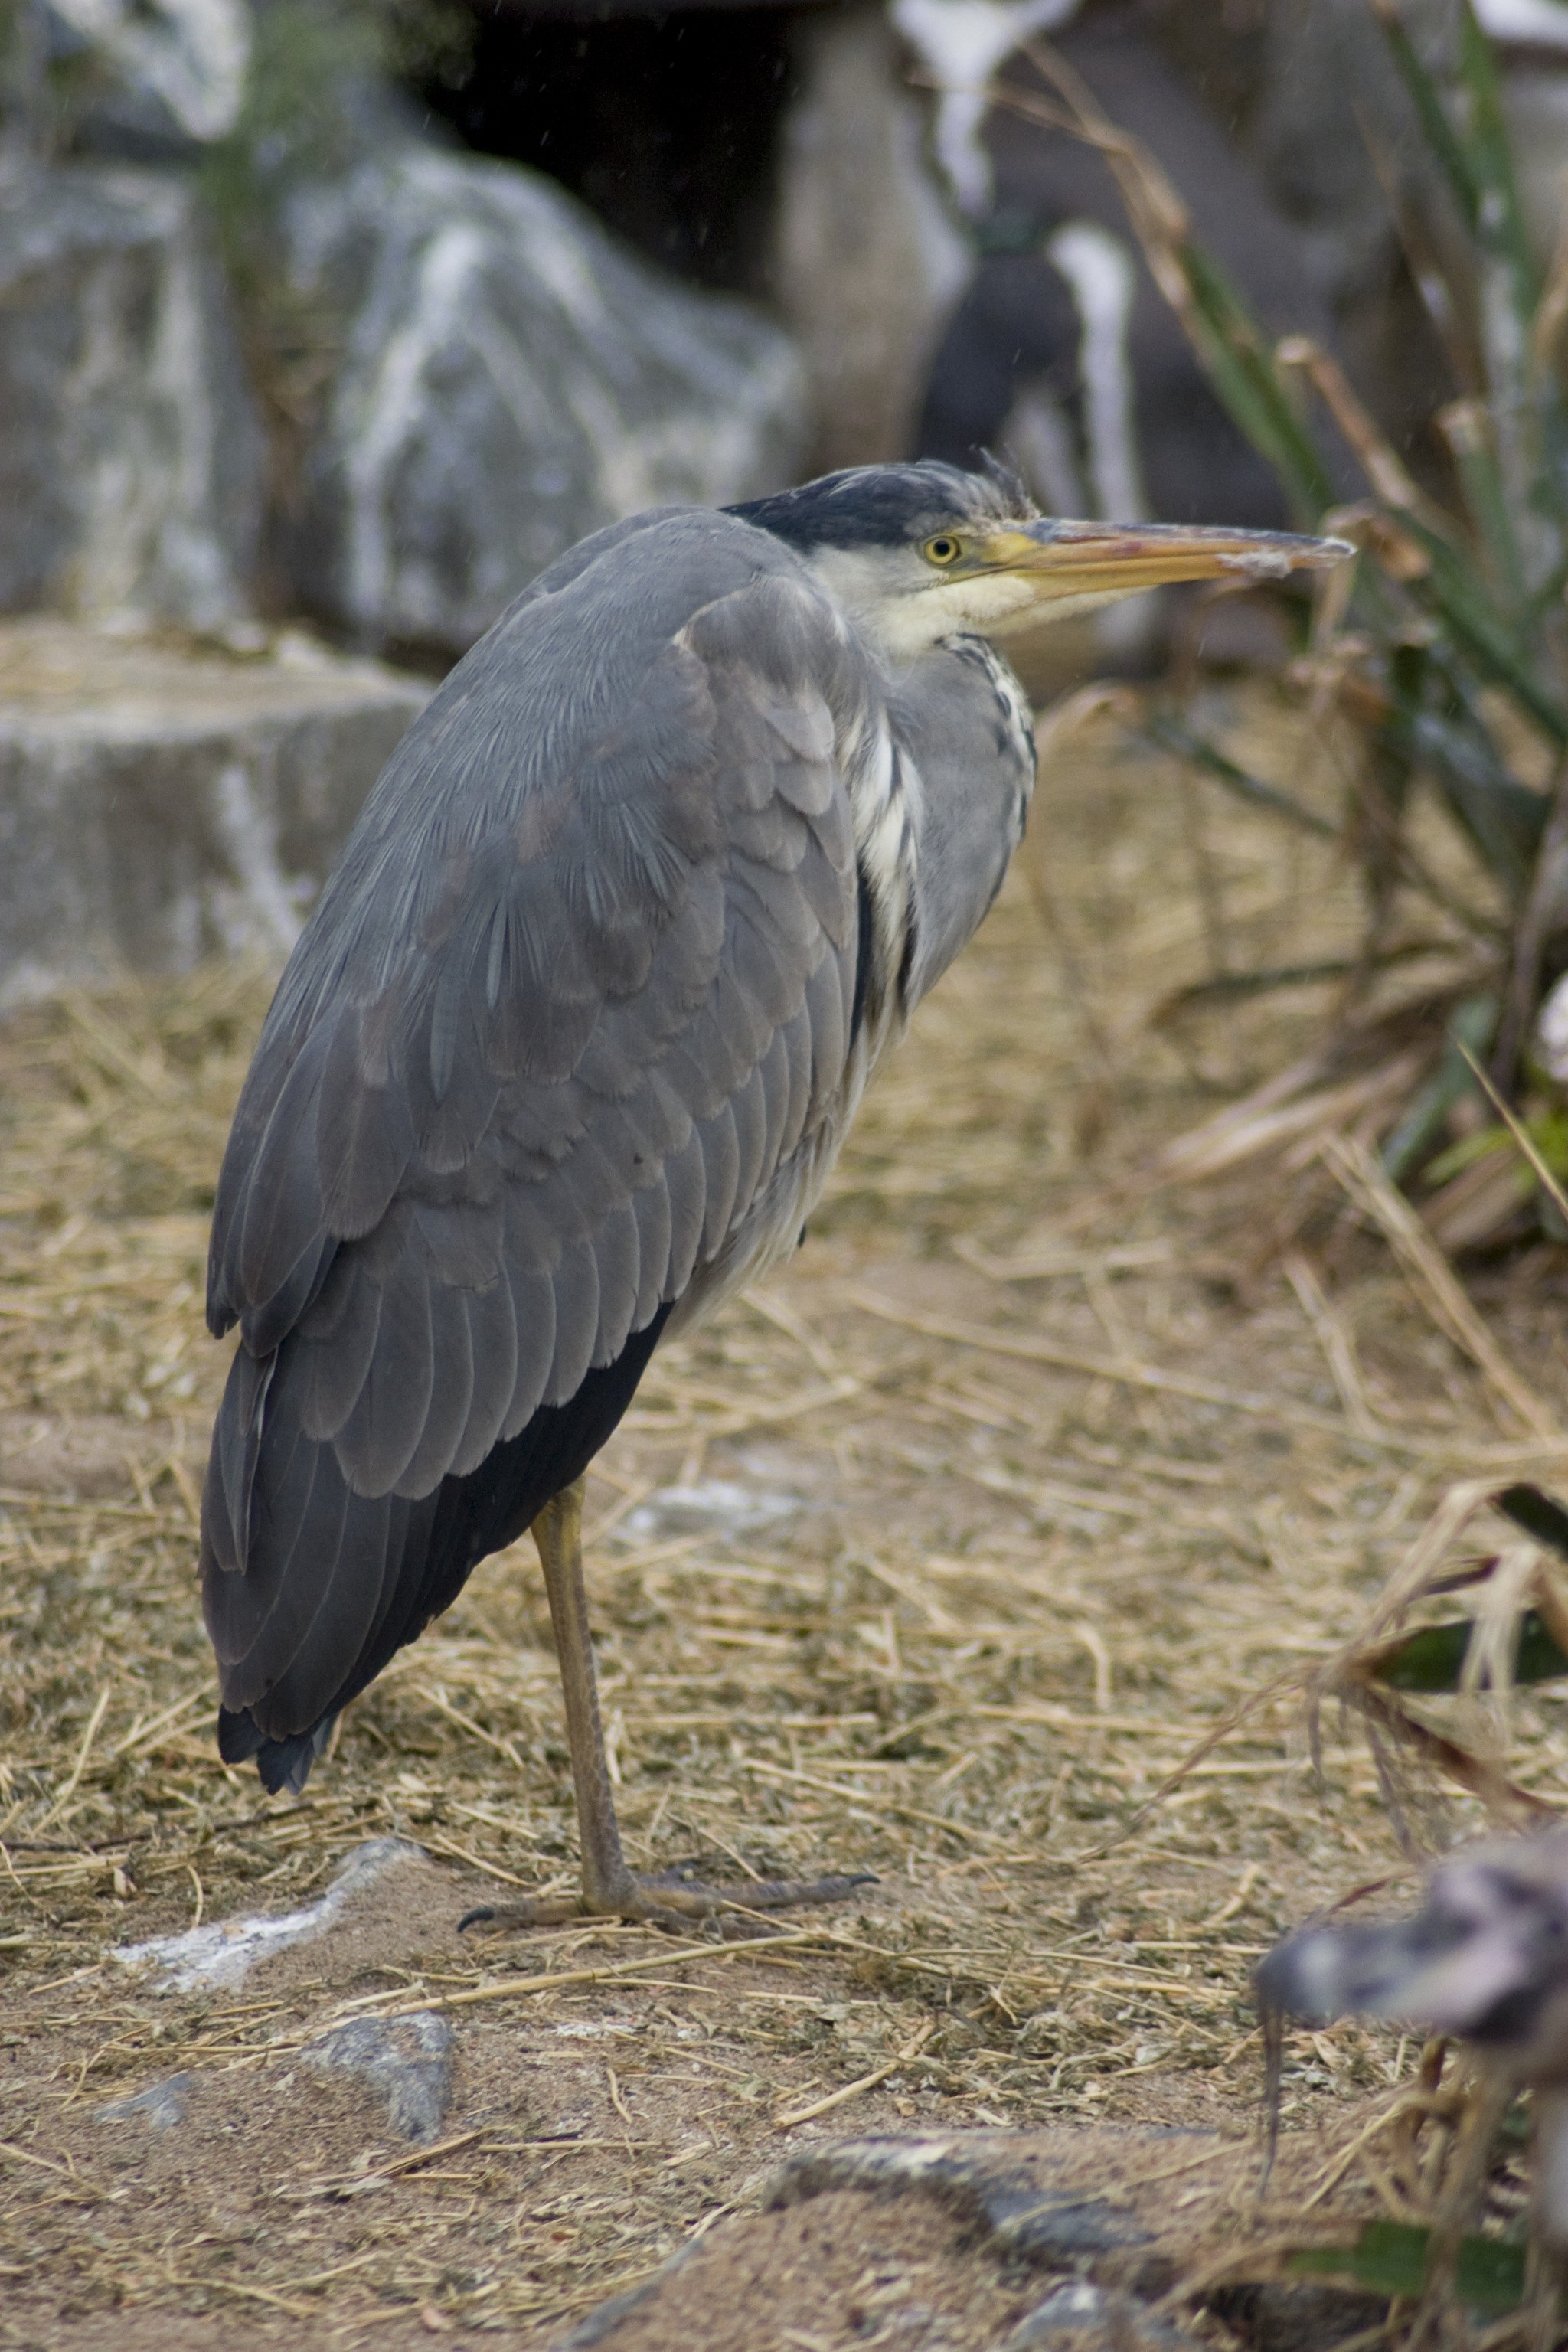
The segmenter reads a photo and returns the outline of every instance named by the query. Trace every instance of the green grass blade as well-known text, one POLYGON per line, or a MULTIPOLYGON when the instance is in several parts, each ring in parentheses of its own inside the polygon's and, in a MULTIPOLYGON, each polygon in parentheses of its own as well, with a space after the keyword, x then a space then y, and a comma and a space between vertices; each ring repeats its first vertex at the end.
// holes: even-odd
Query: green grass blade
MULTIPOLYGON (((1373 2294, 1419 2299, 1425 2286, 1433 2247, 1433 2231, 1416 2225, 1381 2219, 1364 2222, 1352 2246, 1304 2249, 1288 2258, 1288 2268, 1293 2274, 1348 2277, 1373 2294)), ((1500 2315, 1520 2308, 1525 2294, 1525 2249, 1522 2244, 1468 2235, 1460 2240, 1457 2252, 1456 2284, 1460 2302, 1469 2310, 1500 2315)))
POLYGON ((1254 805, 1267 808, 1305 830, 1331 840, 1339 839, 1339 828, 1290 796, 1250 774, 1179 719, 1164 713, 1154 713, 1145 720, 1141 731, 1159 747, 1198 766, 1236 796, 1254 805))
POLYGON ((1320 449, 1297 413, 1274 365, 1270 342, 1243 297, 1212 256, 1189 238, 1177 247, 1177 257, 1210 348, 1207 353, 1216 387, 1240 429, 1274 466, 1300 513, 1313 522, 1335 501, 1334 482, 1320 449))
POLYGON ((1514 300, 1524 343, 1528 342, 1541 290, 1513 172, 1511 152, 1490 40, 1480 26, 1470 0, 1460 0, 1458 70, 1468 99, 1470 118, 1465 144, 1473 178, 1482 196, 1475 225, 1476 236, 1507 262, 1512 278, 1514 300))
POLYGON ((1516 616, 1529 611, 1525 575, 1506 485, 1497 451, 1483 417, 1478 415, 1479 403, 1456 404, 1441 419, 1472 527, 1489 562, 1493 584, 1516 616))
POLYGON ((1479 233, 1482 205, 1482 189, 1470 158, 1453 124, 1440 91, 1416 49, 1393 0, 1373 0, 1394 63, 1418 117, 1426 145, 1444 175, 1460 215, 1472 234, 1479 233))
POLYGON ((1521 1482, 1510 1486, 1492 1498, 1493 1506, 1536 1541, 1568 1559, 1568 1509, 1531 1483, 1521 1482))
MULTIPOLYGON (((1419 1695, 1452 1695, 1459 1689, 1475 1622, 1467 1618, 1420 1628, 1381 1654, 1371 1668, 1373 1678, 1389 1688, 1419 1695)), ((1519 1619, 1513 1681, 1520 1685, 1534 1685, 1568 1676, 1568 1657, 1536 1611, 1528 1610, 1519 1619)))
POLYGON ((1382 1148, 1381 1161, 1391 1181, 1398 1184, 1419 1165, 1457 1103, 1477 1090, 1475 1077, 1460 1048, 1460 1041, 1478 1055, 1489 1051, 1496 1028, 1500 1005, 1494 996, 1468 997, 1458 1006, 1449 1023, 1446 1048, 1437 1070, 1417 1094, 1382 1148))
POLYGON ((1456 2282, 1459 2300, 1467 2308, 1500 2315, 1517 2309, 1524 2300, 1526 2278, 1526 2248, 1521 2244, 1468 2235, 1459 2242, 1456 2282))
POLYGON ((1393 7, 1393 0, 1374 0, 1394 64, 1416 110, 1429 152, 1441 171, 1474 242, 1479 271, 1480 320, 1506 521, 1500 524, 1482 482, 1470 485, 1473 512, 1495 554, 1505 583, 1516 575, 1533 587, 1562 561, 1568 520, 1568 416, 1552 371, 1535 366, 1531 345, 1542 289, 1519 195, 1493 48, 1468 0, 1461 0, 1458 21, 1458 71, 1467 120, 1458 123, 1393 7))
POLYGON ((1521 207, 1492 45, 1475 16, 1472 0, 1461 0, 1458 22, 1460 78, 1468 101, 1467 147, 1483 197, 1475 236, 1481 252, 1482 335, 1491 383, 1493 417, 1501 478, 1526 577, 1532 586, 1562 562, 1568 515, 1564 496, 1563 404, 1554 369, 1537 366, 1532 346, 1543 288, 1521 207))
POLYGON ((1462 556, 1416 516, 1402 512, 1400 525, 1416 538, 1431 558, 1431 570, 1414 585, 1422 602, 1443 622, 1453 638, 1489 678, 1509 689, 1559 748, 1568 748, 1568 712, 1539 678, 1517 635, 1462 556))
MULTIPOLYGON (((1367 1664, 1373 1676, 1391 1688, 1426 1695, 1452 1694, 1458 1689, 1475 1622, 1470 1618, 1425 1627, 1384 1645, 1367 1664)), ((1516 1482, 1492 1496, 1493 1507, 1537 1542, 1568 1559, 1568 1508, 1530 1482, 1516 1482)), ((1568 1676, 1568 1656, 1538 1611, 1530 1608, 1519 1615, 1513 1680, 1521 1685, 1568 1676)))
POLYGON ((1547 814, 1545 799, 1509 776, 1482 730, 1430 709, 1397 714, 1389 726, 1403 737, 1415 763, 1426 768, 1493 877, 1517 899, 1528 890, 1547 814))

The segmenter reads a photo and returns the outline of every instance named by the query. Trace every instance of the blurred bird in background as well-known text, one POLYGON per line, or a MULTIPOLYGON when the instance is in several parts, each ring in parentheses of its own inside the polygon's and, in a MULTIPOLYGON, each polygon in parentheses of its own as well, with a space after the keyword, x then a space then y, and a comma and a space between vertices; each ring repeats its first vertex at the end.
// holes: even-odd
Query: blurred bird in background
MULTIPOLYGON (((626 1410, 653 1350, 795 1247, 872 1071, 992 903, 1024 825, 1036 765, 1028 705, 993 638, 1174 580, 1277 577, 1350 552, 1339 542, 1239 531, 1044 520, 1014 479, 929 463, 861 467, 727 511, 664 509, 600 530, 545 571, 445 680, 384 771, 284 973, 238 1105, 219 1183, 209 1261, 209 1325, 241 1335, 215 1430, 204 1509, 204 1602, 222 1675, 221 1752, 254 1759, 268 1790, 301 1788, 340 1712, 458 1592, 477 1562, 532 1528, 543 1567, 562 1674, 583 1852, 583 1895, 507 1915, 528 1925, 590 1912, 668 1922, 726 1907, 724 1892, 678 1877, 639 1881, 624 1861, 603 1749, 579 1546, 583 1474, 626 1410)), ((745 1886, 745 1909, 837 1898, 854 1880, 745 1886)))
POLYGON ((1540 2238, 1560 2257, 1568 2254, 1568 1824, 1531 1835, 1479 1842, 1447 1857, 1429 1874, 1423 1906, 1406 1919, 1373 1925, 1319 1923, 1291 1934, 1258 1964, 1254 1983, 1266 2016, 1289 2016, 1320 2027, 1351 2013, 1389 2019, 1464 2040, 1475 2051, 1499 2104, 1521 2088, 1533 2091, 1535 2217, 1540 2238))

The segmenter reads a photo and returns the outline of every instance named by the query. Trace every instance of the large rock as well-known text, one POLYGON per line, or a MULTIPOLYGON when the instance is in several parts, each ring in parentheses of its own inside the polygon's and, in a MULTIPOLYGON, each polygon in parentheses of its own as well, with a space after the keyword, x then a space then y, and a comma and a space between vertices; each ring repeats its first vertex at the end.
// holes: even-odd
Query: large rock
MULTIPOLYGON (((1386 2315, 1384 2301, 1314 2282, 1281 2280, 1278 2216, 1321 2169, 1321 2146, 1307 2134, 1282 2145, 1274 2178, 1286 2192, 1253 2231, 1240 2217, 1257 2208, 1259 2158, 1253 2146, 1208 2133, 1073 2126, 1031 2132, 958 2131, 933 2137, 803 2143, 786 2161, 753 2210, 742 2187, 727 2218, 694 2237, 653 2274, 582 2319, 558 2342, 555 2352, 667 2352, 671 2344, 700 2344, 705 2352, 747 2352, 760 2342, 900 2344, 913 2352, 950 2352, 957 2343, 992 2352, 1198 2352, 1199 2338, 1160 2304, 1194 2278, 1199 2302, 1226 2321, 1226 2341, 1253 2352, 1324 2352, 1349 2336, 1360 2340, 1386 2315)), ((1328 2219, 1321 2213, 1302 2224, 1304 2241, 1328 2219)))
POLYGON ((37 620, 0 626, 0 1006, 129 969, 177 971, 205 955, 234 952, 280 964, 375 775, 426 698, 428 688, 367 663, 342 662, 301 643, 266 658, 241 660, 37 620))
POLYGON ((83 616, 131 614, 211 628, 247 612, 262 505, 264 444, 224 294, 189 187, 174 174, 79 165, 9 173, 0 183, 0 613, 50 605, 83 616))
POLYGON ((148 159, 184 154, 230 132, 239 113, 251 45, 251 23, 246 0, 31 0, 36 20, 50 53, 70 73, 71 95, 63 101, 76 136, 89 147, 148 159))
POLYGON ((453 2090, 452 2029, 447 2016, 426 2009, 390 2019, 358 2017, 338 2023, 303 2053, 305 2063, 321 2069, 342 2071, 360 2079, 384 2105, 391 2127, 402 2138, 427 2143, 436 2139, 449 2105, 453 2090))
POLYGON ((682 289, 618 246, 572 197, 538 174, 399 138, 342 179, 297 188, 280 208, 285 271, 300 303, 341 320, 342 354, 306 466, 307 494, 291 537, 290 571, 304 603, 370 647, 398 644, 465 650, 529 579, 579 537, 609 521, 660 502, 726 503, 778 487, 790 478, 805 437, 803 374, 789 340, 743 302, 682 289))

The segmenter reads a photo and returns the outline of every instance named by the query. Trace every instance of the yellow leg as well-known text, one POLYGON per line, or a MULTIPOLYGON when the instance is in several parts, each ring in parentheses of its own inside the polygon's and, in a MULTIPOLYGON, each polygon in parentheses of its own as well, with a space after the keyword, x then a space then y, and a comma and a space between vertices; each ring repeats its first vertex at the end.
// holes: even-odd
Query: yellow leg
POLYGON ((471 1911, 459 1926, 536 1927, 589 1916, 613 1916, 674 1927, 722 1913, 738 1914, 835 1902, 872 1881, 868 1874, 837 1875, 807 1882, 758 1882, 731 1888, 714 1887, 678 1873, 641 1877, 628 1870, 623 1853, 605 1750, 582 1562, 581 1531, 584 1482, 580 1480, 553 1497, 532 1525, 551 1611, 562 1681, 582 1851, 582 1895, 471 1911))

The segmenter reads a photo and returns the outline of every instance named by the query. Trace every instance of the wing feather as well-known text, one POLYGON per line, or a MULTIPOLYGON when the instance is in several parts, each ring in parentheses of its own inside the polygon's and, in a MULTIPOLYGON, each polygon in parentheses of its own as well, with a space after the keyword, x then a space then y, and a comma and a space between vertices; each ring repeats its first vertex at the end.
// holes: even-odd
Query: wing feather
POLYGON ((514 1385, 501 1424, 501 1437, 509 1439, 518 1434, 543 1402, 555 1358, 556 1297, 552 1273, 525 1261, 509 1265, 507 1275, 516 1338, 514 1385))
POLYGON ((600 1283, 599 1314, 591 1362, 601 1367, 614 1360, 620 1353, 631 1331, 640 1286, 640 1236, 632 1199, 627 1192, 595 1227, 591 1244, 600 1283))
POLYGON ((389 1268, 384 1279, 376 1345, 360 1394, 332 1443, 353 1490, 371 1497, 395 1490, 417 1447, 431 1405, 434 1389, 434 1333, 431 1287, 413 1240, 413 1218, 399 1220, 409 1241, 405 1255, 389 1268))
POLYGON ((333 1026, 320 1084, 314 1124, 316 1178, 320 1190, 321 1223, 340 1240, 356 1240, 373 1232, 387 1212, 408 1167, 415 1141, 408 1089, 397 1084, 387 1037, 397 1007, 384 997, 374 1004, 345 1004, 333 1026))
POLYGON ((693 1123, 684 1142, 666 1163, 664 1173, 670 1206, 671 1233, 668 1266, 663 1296, 668 1301, 685 1293, 696 1268, 707 1219, 707 1167, 699 1129, 693 1123))
POLYGON ((429 1402, 416 1447, 396 1480, 394 1491, 405 1499, 418 1499, 433 1491, 455 1464, 468 1421, 474 1389, 474 1368, 468 1297, 472 1294, 454 1285, 428 1288, 431 1315, 431 1386, 429 1402))
POLYGON ((279 1606, 289 1613, 272 1630, 280 1665, 262 1694, 272 1719, 309 1726, 331 1710, 341 1679, 343 1658, 358 1658, 373 1637, 378 1620, 395 1601, 398 1553, 395 1534, 408 1506, 391 1493, 368 1499, 355 1496, 342 1480, 332 1454, 323 1449, 316 1465, 320 1504, 300 1528, 309 1548, 306 1577, 283 1580, 279 1606))
POLYGON ((785 1025, 775 1030, 767 1050, 752 1076, 752 1084, 758 1093, 761 1106, 761 1127, 771 1171, 792 1151, 799 1134, 789 1132, 790 1096, 789 1055, 785 1025))
POLYGON ((773 1045, 784 1060, 787 1093, 779 1121, 784 1154, 793 1153, 805 1133, 812 1100, 812 1055, 813 1037, 808 1003, 804 1003, 799 1012, 778 1031, 773 1045))
POLYGON ((552 1276, 556 1339, 553 1362, 545 1384, 542 1402, 554 1407, 564 1403, 577 1391, 593 1363, 598 1331, 601 1295, 600 1269, 591 1240, 584 1234, 573 1240, 564 1251, 552 1276))
POLYGON ((383 1287, 354 1253, 342 1252, 320 1299, 300 1327, 302 1386, 300 1411, 304 1431, 319 1443, 337 1439, 363 1391, 375 1351, 380 1325, 383 1287))
POLYGON ((330 1059, 330 1038, 311 1039, 288 1071, 255 1151, 254 1171, 238 1213, 230 1222, 240 1297, 254 1318, 247 1335, 254 1353, 266 1354, 279 1342, 289 1326, 274 1309, 280 1294, 289 1291, 295 1270, 331 1229, 325 1221, 320 1184, 306 1142, 314 1128, 325 1067, 330 1059))
POLYGON ((518 1335, 510 1286, 503 1275, 484 1289, 460 1293, 468 1320, 473 1379, 467 1422, 453 1452, 451 1474, 461 1477, 477 1468, 498 1441, 516 1389, 518 1367, 518 1335))
POLYGON ((736 1138, 735 1198, 738 1203, 749 1204, 757 1197, 766 1176, 771 1174, 778 1158, 776 1150, 771 1152, 766 1092, 763 1081, 761 1059, 729 1103, 736 1138))
POLYGON ((819 1099, 837 1084, 847 1061, 853 996, 853 970, 837 958, 824 958, 808 981, 805 994, 805 1009, 809 1024, 812 1058, 811 1093, 814 1100, 819 1099))
POLYGON ((710 1118, 699 1124, 698 1134, 703 1158, 705 1206, 700 1254, 710 1258, 717 1256, 730 1229, 736 1204, 740 1154, 732 1099, 722 1101, 710 1118))
POLYGON ((643 1184, 632 1196, 631 1208, 637 1223, 638 1251, 638 1285, 629 1328, 640 1330, 651 1318, 659 1304, 668 1294, 667 1287, 670 1272, 673 1223, 668 1170, 663 1168, 652 1181, 643 1184))

